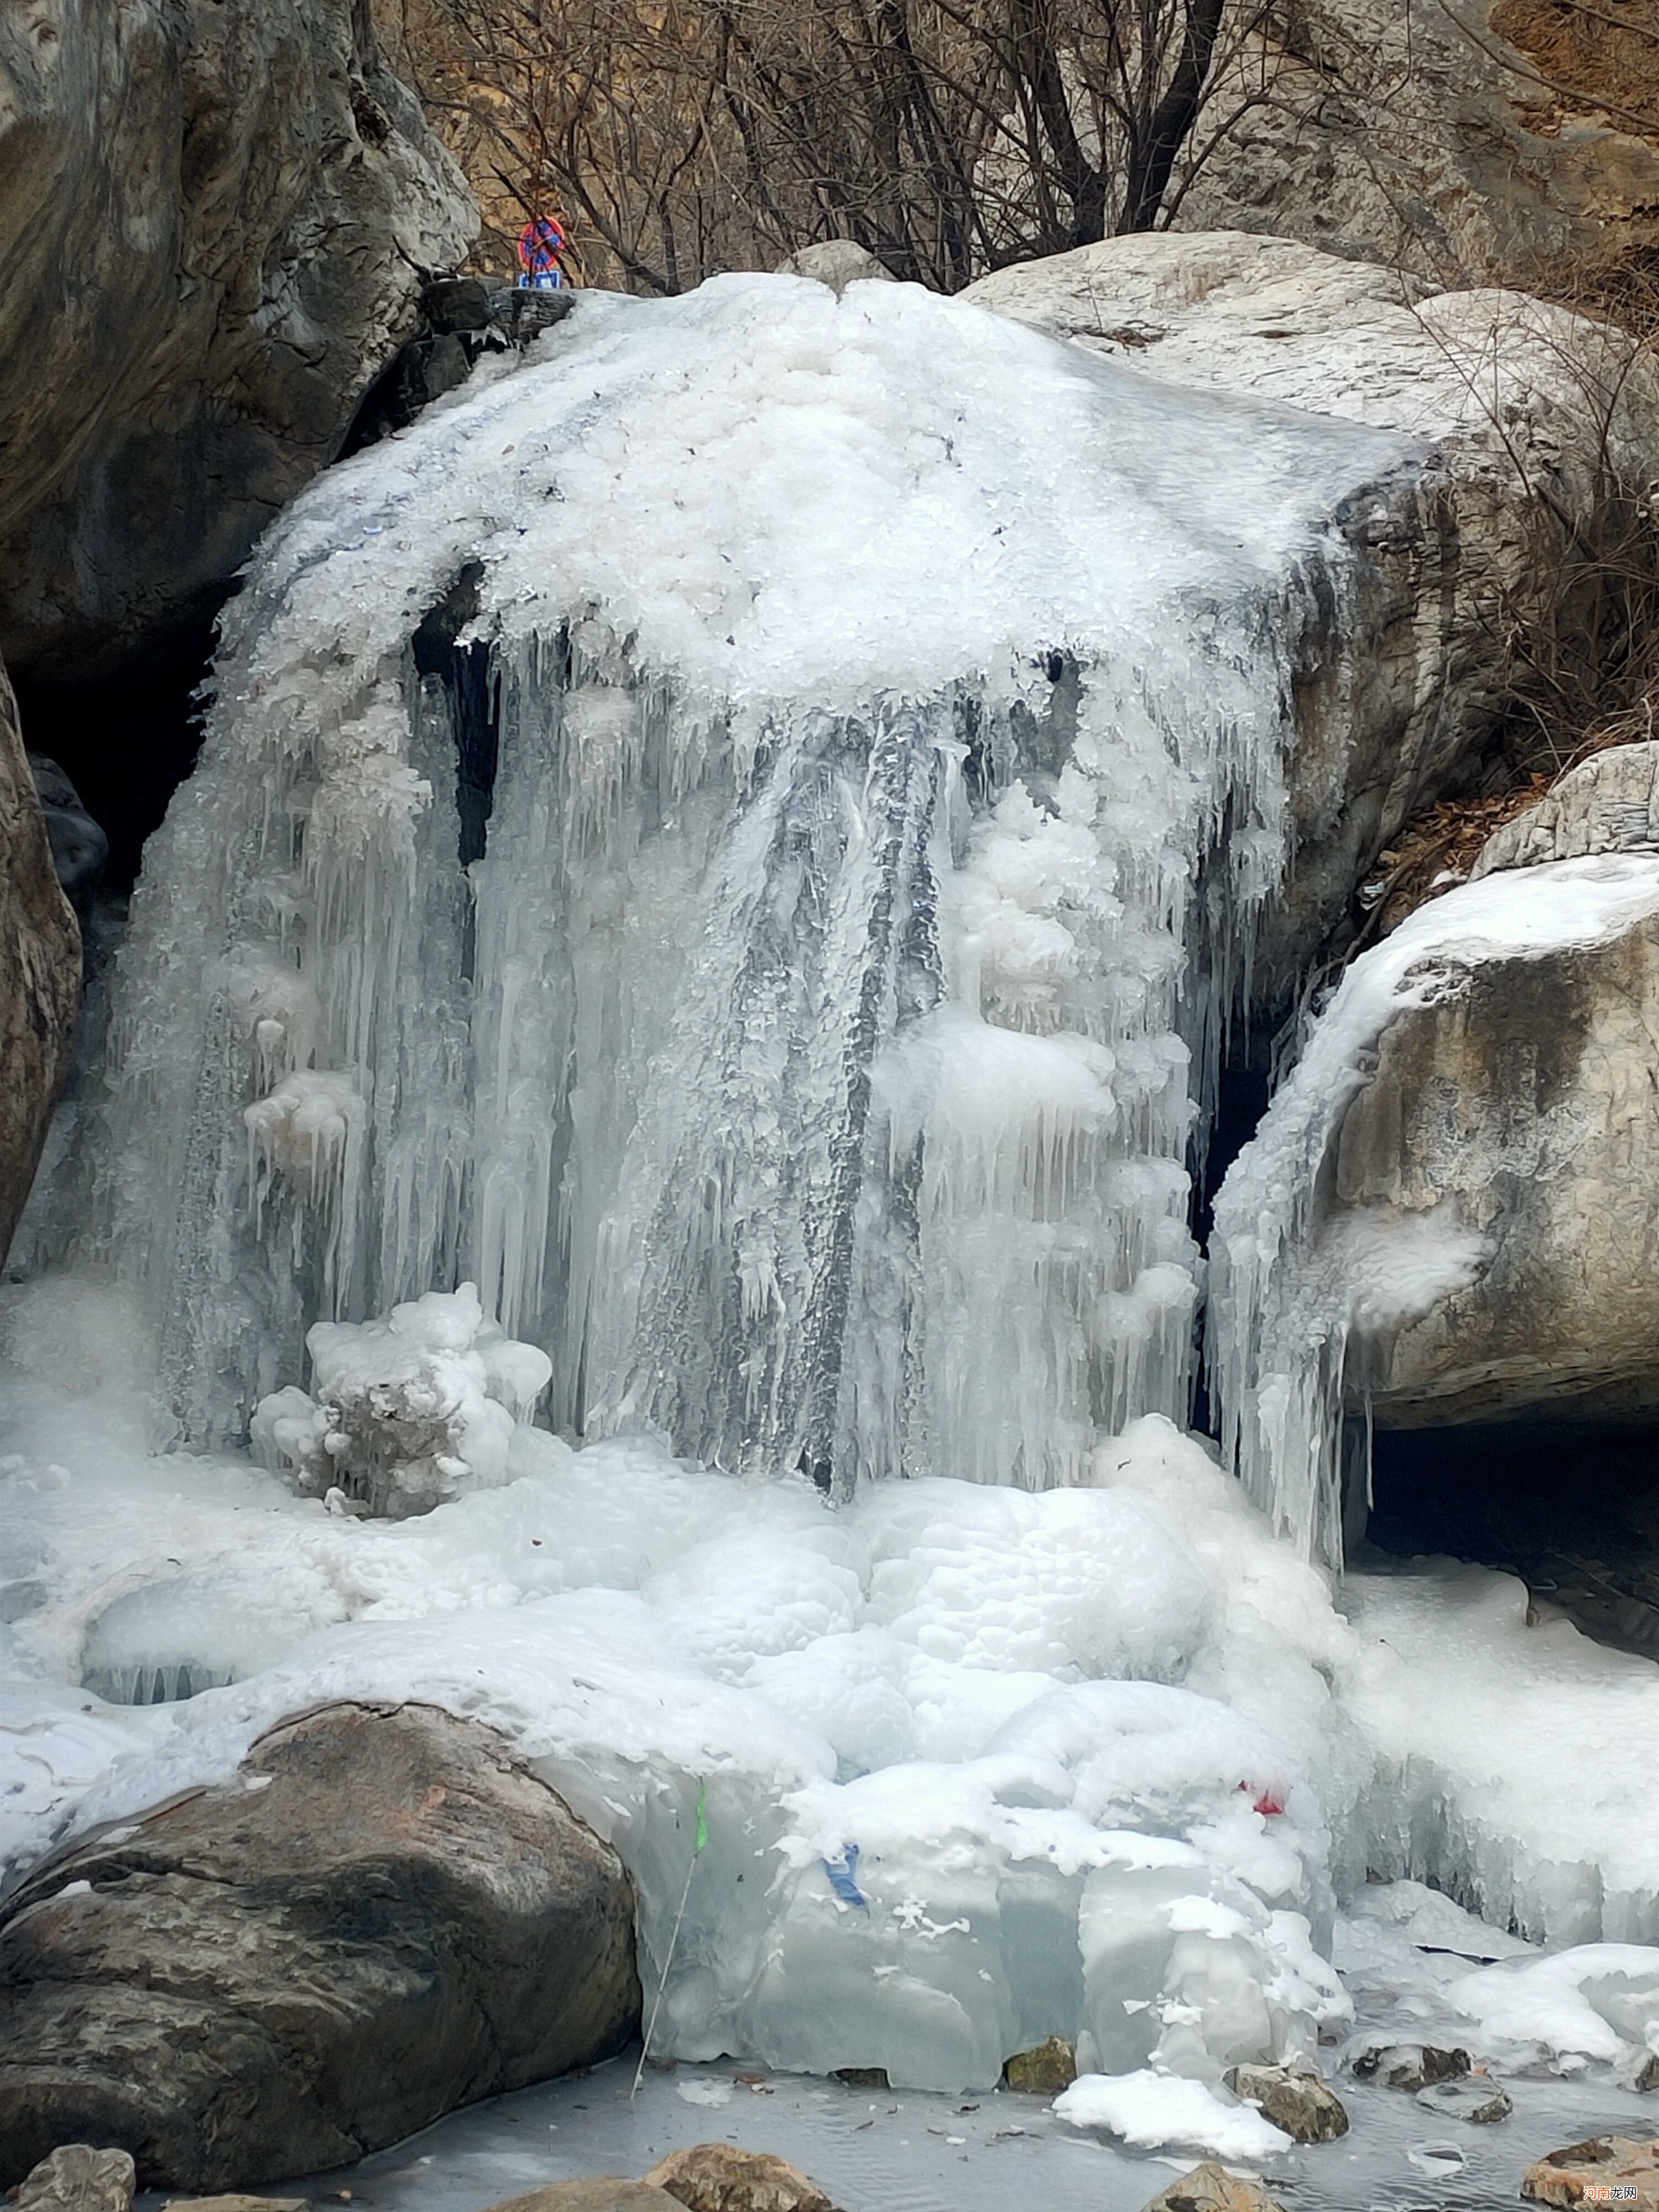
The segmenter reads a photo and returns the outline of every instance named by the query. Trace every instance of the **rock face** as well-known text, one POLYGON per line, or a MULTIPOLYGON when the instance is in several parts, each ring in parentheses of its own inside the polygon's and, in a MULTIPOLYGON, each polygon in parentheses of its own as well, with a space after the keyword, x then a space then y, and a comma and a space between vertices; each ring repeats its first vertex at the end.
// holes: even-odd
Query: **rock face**
POLYGON ((1618 482, 1645 484, 1659 469, 1659 374, 1613 327, 1507 290, 1430 294, 1391 269, 1346 261, 1280 238, 1166 234, 1121 239, 995 272, 963 296, 1174 384, 1246 395, 1412 434, 1429 444, 1416 494, 1343 519, 1374 556, 1369 605, 1341 611, 1343 628, 1368 639, 1362 678, 1339 698, 1328 641, 1313 640, 1297 686, 1297 751, 1292 766, 1293 874, 1281 913, 1268 928, 1261 970, 1264 998, 1283 994, 1330 933, 1378 853, 1480 749, 1510 697, 1521 653, 1560 613, 1571 586, 1563 532, 1591 534, 1618 482))
POLYGON ((33 1176, 50 1112, 67 1066, 79 1000, 81 976, 80 939, 75 915, 57 878, 45 819, 20 733, 15 703, 3 669, 0 667, 0 1261, 3 1261, 33 1176))
POLYGON ((0 1943, 0 2184, 15 2179, 55 2144, 81 2137, 131 2150, 144 2187, 231 2188, 356 2159, 459 2106, 611 2054, 638 2027, 630 1886, 617 1856, 485 1729, 428 1708, 331 1705, 284 1723, 261 1740, 228 1784, 191 1794, 45 1865, 9 1899, 0 1943))
POLYGON ((1559 779, 1543 799, 1495 832, 1483 847, 1471 874, 1474 879, 1498 871, 1605 852, 1659 852, 1659 741, 1613 746, 1589 757, 1559 779))
MULTIPOLYGON (((1378 1421, 1394 1426, 1500 1418, 1523 1407, 1587 1418, 1636 1414, 1659 1407, 1659 1113, 1653 1078, 1659 1058, 1659 881, 1649 908, 1608 937, 1539 951, 1459 950, 1441 959, 1428 1000, 1395 1016, 1377 1039, 1376 1072, 1347 1107, 1333 1156, 1333 1206, 1421 1218, 1446 1207, 1486 1246, 1478 1276, 1401 1332, 1370 1378, 1378 1421)), ((1551 896, 1548 870, 1515 879, 1523 896, 1551 896)))
POLYGON ((0 17, 0 641, 21 678, 81 682, 164 653, 172 633, 212 606, 274 511, 337 453, 359 395, 416 321, 422 278, 461 258, 477 227, 471 196, 406 92, 380 64, 365 0, 44 0, 0 17))
MULTIPOLYGON (((1545 0, 1461 0, 1455 8, 1409 9, 1391 0, 1304 0, 1292 23, 1278 15, 1265 30, 1271 98, 1249 106, 1215 148, 1176 215, 1182 229, 1235 228, 1297 239, 1342 255, 1405 267, 1446 283, 1611 282, 1650 255, 1659 235, 1659 57, 1651 43, 1651 19, 1639 8, 1571 9, 1545 0)), ((1241 58, 1238 78, 1261 85, 1264 55, 1259 48, 1241 58)))

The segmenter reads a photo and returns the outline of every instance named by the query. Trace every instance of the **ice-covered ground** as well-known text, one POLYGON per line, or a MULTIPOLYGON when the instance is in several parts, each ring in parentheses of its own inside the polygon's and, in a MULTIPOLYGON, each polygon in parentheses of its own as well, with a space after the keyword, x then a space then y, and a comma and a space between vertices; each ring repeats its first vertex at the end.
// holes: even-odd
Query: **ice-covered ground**
POLYGON ((7 1291, 4 1433, 5 1854, 16 1865, 61 1835, 223 1773, 278 1716, 328 1697, 423 1698, 495 1725, 617 1845, 637 1881, 644 1983, 654 1997, 688 1869, 690 1899, 656 2033, 662 2051, 694 2060, 728 2052, 801 2071, 880 2065, 903 2087, 986 2091, 1009 2055, 1055 2033, 1076 2038, 1085 2071, 1076 2117, 1129 2137, 1266 2154, 1264 2124, 1218 2086, 1230 2063, 1312 2054, 1355 2033, 1354 2000, 1395 2030, 1480 2037, 1487 2054, 1630 2078, 1659 2043, 1659 1672, 1588 1644, 1567 1624, 1525 1628, 1523 1590, 1504 1577, 1449 1568, 1349 1581, 1341 1606, 1199 1444, 1152 1416, 1093 1451, 1085 1486, 1038 1493, 940 1479, 871 1486, 836 1507, 799 1476, 759 1483, 684 1465, 638 1437, 574 1450, 544 1431, 514 1425, 501 1482, 404 1520, 356 1517, 239 1458, 151 1455, 132 1385, 110 1379, 119 1308, 51 1284, 7 1291), (1488 1929, 1441 1898, 1375 1878, 1425 1874, 1493 1912, 1488 1929), (1337 1896, 1357 1901, 1336 1954, 1351 1988, 1328 1965, 1337 1896), (1589 1948, 1547 1960, 1504 1930, 1511 1917, 1528 1936, 1589 1948), (692 1866, 699 1796, 709 1844, 692 1866))

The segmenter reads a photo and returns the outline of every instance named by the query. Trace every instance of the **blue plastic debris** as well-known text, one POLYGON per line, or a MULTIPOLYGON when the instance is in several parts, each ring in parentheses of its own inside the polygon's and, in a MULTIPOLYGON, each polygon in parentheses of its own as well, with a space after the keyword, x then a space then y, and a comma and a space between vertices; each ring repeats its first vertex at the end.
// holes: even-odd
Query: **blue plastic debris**
POLYGON ((825 1857, 822 1862, 827 1876, 836 1896, 845 1903, 868 1911, 868 1901, 857 1887, 855 1875, 860 1856, 860 1847, 855 1844, 846 1844, 839 1860, 825 1857))

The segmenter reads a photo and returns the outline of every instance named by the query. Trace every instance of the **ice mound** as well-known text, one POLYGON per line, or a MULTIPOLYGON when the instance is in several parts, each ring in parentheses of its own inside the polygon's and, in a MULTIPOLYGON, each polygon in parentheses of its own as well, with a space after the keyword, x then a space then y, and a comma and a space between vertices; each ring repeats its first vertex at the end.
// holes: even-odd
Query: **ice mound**
POLYGON ((1376 1038, 1401 1009, 1431 1003, 1451 963, 1589 943, 1621 927, 1659 898, 1659 861, 1644 856, 1601 855, 1497 874, 1457 888, 1416 909, 1386 940, 1354 961, 1310 1030, 1298 1063, 1228 1174, 1215 1202, 1207 1320, 1207 1366, 1222 1420, 1224 1458, 1237 1467, 1251 1494, 1308 1554, 1341 1564, 1340 1443, 1346 1377, 1368 1341, 1382 1340, 1475 1279, 1486 1252, 1481 1238, 1443 1208, 1407 1217, 1385 1206, 1326 1213, 1327 1164, 1349 1103, 1367 1080, 1376 1038))
POLYGON ((1144 2069, 1119 2077, 1083 2075, 1055 2100, 1054 2111, 1078 2127, 1103 2129, 1135 2146, 1150 2148, 1178 2147, 1227 2160, 1256 2163, 1291 2147, 1291 2138, 1250 2106, 1196 2081, 1144 2069))
POLYGON ((1575 2070, 1588 2060, 1608 2062, 1629 2082, 1649 2066, 1659 2071, 1659 1947, 1602 1943, 1572 1948, 1551 1956, 1492 1965, 1453 1982, 1446 1993, 1450 2002, 1477 2023, 1486 2047, 1510 2062, 1548 2057, 1561 2071, 1575 2070))
POLYGON ((287 1471, 300 1492, 392 1516, 422 1512, 465 1491, 495 1486, 507 1480, 516 1432, 526 1425, 552 1370, 548 1357, 485 1321, 476 1285, 467 1282, 452 1294, 433 1292, 395 1308, 387 1320, 361 1324, 317 1322, 307 1334, 315 1396, 291 1385, 260 1401, 251 1429, 255 1455, 275 1471, 287 1471))
MULTIPOLYGON (((1171 389, 919 287, 733 276, 659 303, 587 294, 526 362, 486 368, 405 433, 324 474, 273 525, 227 618, 206 746, 149 854, 117 976, 106 1083, 43 1218, 48 1256, 106 1266, 137 1287, 159 1329, 165 1398, 192 1445, 240 1444, 255 1403, 297 1373, 309 1329, 351 1323, 466 1279, 507 1332, 550 1352, 549 1419, 586 1438, 655 1428, 686 1455, 745 1474, 802 1468, 839 1494, 874 1475, 931 1474, 1040 1488, 1082 1482, 1097 1431, 1187 1409, 1196 1287, 1184 1158, 1218 1026, 1243 985, 1255 917, 1283 869, 1292 664, 1354 560, 1338 516, 1416 452, 1389 434, 1171 389)), ((483 1436, 365 1445, 430 1499, 483 1436)), ((328 1450, 292 1406, 282 1450, 319 1482, 328 1450)))
MULTIPOLYGON (((1153 2066, 1212 2081, 1237 2059, 1304 2053, 1347 2008, 1313 1940, 1329 1923, 1317 1711, 1327 1686, 1304 1656, 1287 1741, 1204 1686, 1248 1663, 1255 1600, 1295 1619, 1300 1565, 1273 1547, 1204 1453, 1155 1419, 1114 1444, 1089 1489, 1030 1494, 943 1480, 872 1487, 836 1511, 801 1478, 758 1486, 675 1464, 656 1445, 622 1439, 577 1451, 525 1429, 502 1486, 471 1490, 410 1519, 353 1518, 236 1462, 151 1458, 112 1425, 63 1460, 12 1462, 7 1529, 25 1528, 37 1601, 12 1627, 15 1697, 34 1760, 63 1759, 62 1783, 35 1800, 38 1850, 78 1796, 77 1820, 115 1818, 225 1771, 279 1715, 334 1696, 431 1699, 498 1726, 621 1850, 638 1887, 642 1976, 653 2000, 680 1898, 687 1908, 658 2024, 661 2048, 692 2058, 734 2051, 793 2068, 884 2064, 896 2084, 956 2089, 994 2085, 1008 2055, 1060 2033, 1114 2072, 1153 2066), (196 1692, 170 1705, 100 1704, 93 1689, 133 1698, 196 1692), (103 1779, 89 1789, 88 1727, 102 1731, 103 1779), (85 1680, 82 1713, 65 1712, 63 1682, 85 1680), (709 1842, 694 1851, 700 1799, 709 1842)), ((416 1345, 482 1362, 472 1302, 460 1296, 416 1310, 419 1325, 346 1334, 353 1371, 385 1381, 390 1352, 416 1345)), ((55 1429, 42 1400, 13 1430, 34 1454, 55 1429)))

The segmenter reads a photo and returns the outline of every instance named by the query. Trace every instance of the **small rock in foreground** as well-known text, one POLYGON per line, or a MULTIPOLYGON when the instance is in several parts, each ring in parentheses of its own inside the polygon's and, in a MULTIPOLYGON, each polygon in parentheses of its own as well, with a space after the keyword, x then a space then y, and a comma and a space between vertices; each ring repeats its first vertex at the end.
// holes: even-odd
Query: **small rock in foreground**
POLYGON ((130 2212, 136 2192, 136 2163, 127 2151, 76 2143, 58 2147, 32 2168, 19 2188, 16 2199, 18 2212, 130 2212))
POLYGON ((1052 2097, 1060 2094, 1077 2079, 1074 2046, 1068 2039, 1055 2036, 1032 2049, 1010 2057, 1005 2067, 1005 2081, 1011 2090, 1052 2097))
POLYGON ((666 2193, 690 2212, 839 2212, 830 2198, 803 2172, 777 2155, 747 2150, 729 2143, 708 2142, 675 2151, 647 2172, 646 2183, 666 2193))
POLYGON ((887 2070, 884 2068, 845 2067, 834 2069, 834 2076, 850 2087, 886 2089, 890 2086, 887 2070))
POLYGON ((266 2197, 252 2194, 234 2192, 200 2197, 177 2197, 167 2199, 161 2212, 309 2212, 309 2199, 266 2197))
POLYGON ((1285 2212, 1280 2202, 1266 2192, 1259 2185, 1230 2175, 1218 2163, 1205 2162, 1174 2181, 1143 2208, 1143 2212, 1285 2212))
POLYGON ((1370 2049, 1354 2060, 1352 2069, 1357 2080, 1376 2080, 1382 2086, 1412 2093, 1470 2073, 1470 2055, 1463 2049, 1402 2044, 1370 2049))
POLYGON ((1224 2083, 1243 2100, 1258 2105, 1265 2118, 1300 2143, 1332 2142, 1348 2132, 1350 2120, 1341 2100, 1316 2073, 1285 2067, 1242 2065, 1228 2070, 1224 2083))
POLYGON ((1659 2212, 1659 2140, 1609 2136, 1584 2141, 1550 2154, 1526 2171, 1520 2195, 1528 2201, 1556 2207, 1577 2207, 1589 2203, 1615 2203, 1631 2208, 1631 2212, 1659 2212))
POLYGON ((1512 2102, 1502 2084, 1489 2075, 1473 2073, 1467 2076, 1432 2084, 1416 2094, 1417 2104, 1442 2116, 1455 2118, 1476 2124, 1493 2124, 1508 2118, 1513 2110, 1512 2102))
POLYGON ((614 2177, 592 2177, 546 2185, 488 2207, 487 2212, 681 2212, 676 2199, 645 2182, 614 2177))

